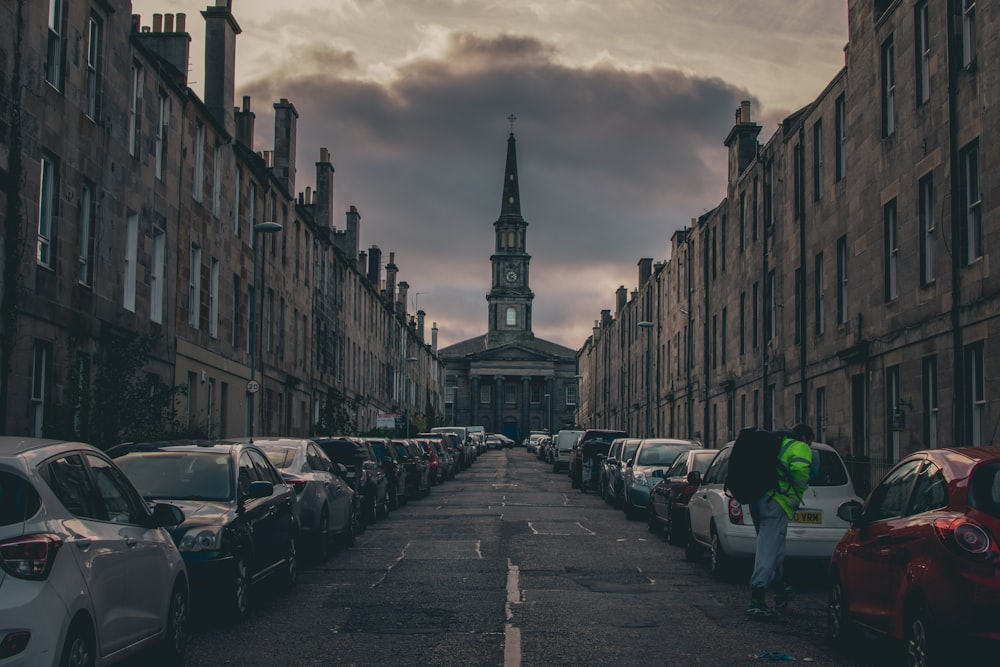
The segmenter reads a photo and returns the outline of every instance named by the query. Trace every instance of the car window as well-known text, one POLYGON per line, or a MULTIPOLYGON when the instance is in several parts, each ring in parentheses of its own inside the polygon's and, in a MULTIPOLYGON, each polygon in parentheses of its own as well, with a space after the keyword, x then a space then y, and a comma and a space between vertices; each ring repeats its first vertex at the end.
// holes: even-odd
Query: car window
POLYGON ((847 484, 849 479, 845 465, 837 452, 825 449, 813 448, 813 456, 819 457, 819 467, 816 476, 809 481, 810 486, 820 487, 843 486, 847 484))
POLYGON ((142 509, 142 503, 131 485, 121 472, 103 458, 87 453, 85 457, 94 475, 108 521, 116 523, 139 525, 149 514, 142 509))
POLYGON ((703 475, 708 468, 714 457, 717 452, 710 450, 702 450, 704 451, 695 452, 689 461, 693 461, 691 471, 700 471, 703 475))
POLYGON ((907 515, 917 514, 945 507, 948 501, 947 484, 941 468, 929 462, 918 476, 911 503, 907 515))
POLYGON ((725 479, 728 468, 728 460, 731 454, 732 448, 728 447, 720 451, 713 460, 710 466, 705 473, 704 478, 704 484, 721 484, 725 479))
POLYGON ((608 458, 617 458, 618 454, 621 450, 622 444, 619 440, 612 443, 608 453, 608 458))
POLYGON ((270 482, 275 485, 284 484, 283 479, 274 467, 260 452, 254 449, 248 450, 251 459, 258 470, 259 480, 270 482))
POLYGON ((664 476, 667 477, 681 477, 686 476, 688 469, 688 461, 689 457, 687 453, 681 453, 676 458, 673 464, 664 476))
POLYGON ((873 520, 885 519, 903 516, 921 461, 910 461, 892 470, 878 486, 871 492, 865 514, 873 520))
POLYGON ((200 453, 186 452, 129 452, 115 458, 115 463, 124 473, 146 499, 190 499, 220 501, 232 499, 232 475, 229 456, 211 452, 200 453))
POLYGON ((639 451, 636 462, 637 465, 654 466, 665 466, 670 465, 681 451, 685 451, 692 448, 692 445, 682 444, 652 443, 646 442, 639 451))
POLYGON ((271 461, 274 466, 280 469, 289 468, 293 464, 297 449, 292 447, 267 446, 262 448, 266 457, 271 461))
POLYGON ((97 502, 97 493, 85 468, 82 458, 78 455, 69 455, 46 463, 40 469, 43 478, 67 511, 77 517, 98 520, 107 520, 97 502))
POLYGON ((622 447, 621 461, 626 462, 634 457, 640 441, 626 441, 622 447))
POLYGON ((1000 517, 1000 461, 995 461, 978 467, 972 475, 970 486, 970 505, 994 517, 1000 517))
POLYGON ((250 484, 255 481, 260 481, 259 472, 253 463, 248 451, 243 451, 240 455, 239 459, 238 482, 238 487, 239 495, 242 499, 248 497, 250 484))
POLYGON ((332 463, 321 450, 315 445, 311 443, 307 445, 307 464, 312 470, 324 472, 332 472, 333 468, 332 463))
POLYGON ((22 522, 35 515, 40 508, 40 499, 36 491, 27 480, 11 473, 0 471, 0 526, 6 526, 22 522))

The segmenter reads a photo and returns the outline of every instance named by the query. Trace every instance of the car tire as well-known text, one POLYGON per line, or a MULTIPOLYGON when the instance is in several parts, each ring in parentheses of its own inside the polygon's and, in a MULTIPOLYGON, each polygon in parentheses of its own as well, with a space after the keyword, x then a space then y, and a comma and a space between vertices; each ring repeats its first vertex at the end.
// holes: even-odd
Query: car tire
POLYGON ((234 570, 232 574, 233 578, 229 595, 227 614, 233 621, 239 621, 246 617, 249 609, 250 588, 250 584, 245 562, 242 558, 238 558, 235 563, 234 570))
POLYGON ((656 513, 652 503, 650 503, 647 515, 647 524, 648 532, 655 534, 661 534, 663 531, 663 526, 656 513))
POLYGON ((318 528, 315 535, 313 548, 314 552, 313 554, 316 560, 321 563, 325 561, 329 556, 330 535, 329 528, 329 514, 328 507, 325 505, 322 511, 318 528))
POLYGON ((160 653, 160 664, 173 666, 183 664, 187 641, 189 605, 186 587, 182 581, 177 581, 171 593, 167 617, 167 623, 160 653))
POLYGON ((685 561, 691 562, 695 562, 701 559, 701 549, 695 540, 689 526, 685 534, 684 549, 684 553, 685 561))
POLYGON ((67 633, 59 663, 60 667, 93 667, 96 662, 96 645, 93 633, 87 621, 81 617, 75 620, 67 633))
POLYGON ((378 512, 376 499, 373 495, 370 502, 366 503, 364 514, 365 516, 365 522, 368 524, 373 524, 377 522, 378 516, 378 512))
POLYGON ((353 508, 347 529, 339 535, 337 541, 339 546, 345 549, 355 545, 357 536, 360 532, 360 527, 361 521, 359 513, 353 508))
POLYGON ((623 493, 619 492, 616 485, 613 484, 611 492, 613 503, 614 509, 622 509, 626 501, 623 497, 623 493))
POLYGON ((400 505, 398 491, 391 488, 388 492, 390 509, 394 511, 399 509, 400 505))
POLYGON ((623 500, 623 507, 625 518, 630 521, 638 519, 638 512, 637 508, 633 507, 629 501, 627 497, 623 500))
POLYGON ((668 543, 674 545, 678 546, 682 545, 681 533, 674 518, 674 512, 672 508, 668 506, 666 521, 664 532, 668 543))
POLYGON ((838 575, 833 575, 828 593, 827 610, 827 635, 831 642, 839 646, 846 646, 854 639, 854 625, 849 616, 848 605, 842 582, 838 575))
POLYGON ((298 565, 296 543, 293 535, 289 540, 288 552, 286 558, 286 563, 282 571, 284 582, 289 588, 295 587, 298 579, 298 565))
POLYGON ((390 509, 389 506, 389 497, 387 492, 383 499, 382 503, 378 503, 376 510, 376 514, 378 519, 384 519, 388 517, 390 509))
POLYGON ((571 472, 570 476, 571 478, 571 488, 579 488, 580 486, 580 481, 578 477, 574 474, 571 472))
POLYGON ((709 567, 711 575, 717 579, 724 579, 728 573, 730 564, 729 559, 722 546, 720 538, 714 524, 711 529, 711 535, 709 567))
POLYGON ((915 604, 909 608, 904 617, 903 637, 906 654, 906 664, 918 666, 943 664, 936 650, 936 642, 927 608, 922 604, 915 604))

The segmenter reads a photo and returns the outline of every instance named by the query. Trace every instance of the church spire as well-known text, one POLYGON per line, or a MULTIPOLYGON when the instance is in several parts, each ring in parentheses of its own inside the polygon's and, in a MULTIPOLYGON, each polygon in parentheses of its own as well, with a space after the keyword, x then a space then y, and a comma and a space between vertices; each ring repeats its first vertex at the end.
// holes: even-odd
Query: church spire
POLYGON ((511 125, 511 130, 508 142, 501 211, 501 219, 505 216, 521 216, 517 169, 515 139, 513 131, 513 126, 517 116, 511 114, 508 118, 511 125))

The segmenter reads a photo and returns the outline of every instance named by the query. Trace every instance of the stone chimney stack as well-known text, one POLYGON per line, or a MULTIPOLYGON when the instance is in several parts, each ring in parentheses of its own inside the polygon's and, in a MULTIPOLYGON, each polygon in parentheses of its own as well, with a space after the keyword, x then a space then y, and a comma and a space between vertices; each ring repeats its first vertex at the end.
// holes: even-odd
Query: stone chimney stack
POLYGON ((438 335, 439 331, 436 322, 433 322, 431 330, 431 348, 433 353, 436 354, 438 346, 438 335))
POLYGON ((603 309, 601 312, 601 321, 602 327, 606 327, 610 325, 612 321, 612 317, 610 309, 603 309))
POLYGON ((153 14, 153 24, 151 33, 148 29, 142 29, 139 15, 133 15, 133 30, 143 45, 155 53, 170 65, 164 74, 180 87, 187 87, 191 37, 186 31, 186 15, 180 12, 176 17, 176 28, 173 14, 153 14))
POLYGON ((346 218, 345 242, 349 251, 348 256, 353 257, 357 256, 360 238, 360 224, 361 216, 355 205, 350 205, 346 218))
POLYGON ((643 258, 638 261, 639 273, 639 286, 640 288, 648 281, 652 274, 652 268, 653 258, 643 258))
POLYGON ((417 335, 422 343, 424 340, 425 311, 421 310, 418 310, 416 315, 417 317, 417 335))
POLYGON ((628 294, 627 290, 624 286, 620 286, 616 291, 616 313, 621 312, 627 302, 628 294))
POLYGON ((206 107, 231 137, 234 133, 234 120, 232 112, 235 92, 235 66, 236 36, 242 32, 232 13, 232 0, 216 0, 215 6, 210 6, 201 12, 206 22, 205 51, 205 90, 204 99, 206 107))
POLYGON ((315 219, 318 226, 322 229, 334 229, 333 214, 333 183, 335 170, 331 162, 329 150, 323 146, 320 150, 319 162, 316 162, 315 219))
POLYGON ((751 120, 751 104, 750 100, 743 100, 735 115, 736 123, 724 142, 729 151, 730 182, 735 182, 741 173, 757 158, 757 139, 762 127, 751 120))
POLYGON ((387 300, 390 304, 395 302, 396 283, 398 272, 398 268, 394 261, 394 252, 390 252, 388 262, 386 266, 386 288, 387 300))
POLYGON ((242 96, 242 108, 235 108, 234 114, 235 134, 236 140, 248 148, 252 149, 253 145, 255 126, 255 114, 250 110, 251 104, 251 100, 250 96, 242 96))
POLYGON ((281 98, 279 102, 274 104, 275 114, 274 145, 274 174, 290 195, 295 193, 297 122, 299 115, 293 104, 285 98, 281 98))
POLYGON ((368 266, 367 275, 369 283, 377 290, 380 288, 381 270, 381 262, 382 256, 381 251, 378 246, 372 245, 369 250, 368 255, 368 266))
POLYGON ((396 312, 399 317, 405 318, 407 310, 408 289, 409 285, 406 281, 400 281, 398 284, 398 297, 396 303, 396 312))

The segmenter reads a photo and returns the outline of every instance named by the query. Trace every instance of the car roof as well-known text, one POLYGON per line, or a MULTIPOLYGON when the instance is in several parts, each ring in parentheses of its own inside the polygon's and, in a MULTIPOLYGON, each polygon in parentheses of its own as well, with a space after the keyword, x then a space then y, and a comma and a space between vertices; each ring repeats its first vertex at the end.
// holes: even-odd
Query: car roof
POLYGON ((33 450, 56 445, 66 445, 72 448, 93 448, 93 446, 85 443, 54 439, 38 438, 15 436, 0 436, 0 455, 16 455, 33 450))
POLYGON ((175 452, 204 452, 209 451, 231 453, 237 449, 248 446, 244 443, 225 441, 191 440, 169 440, 149 442, 127 443, 114 446, 106 450, 109 456, 117 457, 127 453, 138 452, 168 451, 175 452))

